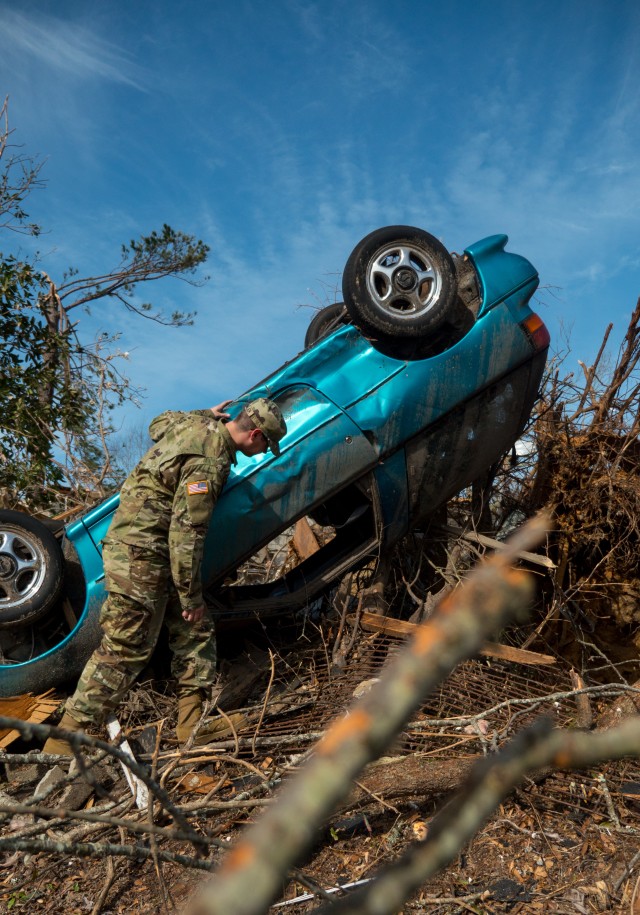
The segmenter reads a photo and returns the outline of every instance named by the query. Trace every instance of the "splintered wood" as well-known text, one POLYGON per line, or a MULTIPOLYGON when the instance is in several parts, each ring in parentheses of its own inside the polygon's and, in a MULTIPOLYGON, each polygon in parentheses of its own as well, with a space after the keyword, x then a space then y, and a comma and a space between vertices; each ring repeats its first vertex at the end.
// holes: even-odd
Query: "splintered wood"
MULTIPOLYGON (((39 696, 34 696, 30 693, 15 697, 0 699, 0 716, 9 717, 37 724, 46 720, 61 704, 61 700, 52 696, 53 689, 39 696)), ((18 731, 14 729, 1 729, 0 734, 0 748, 5 748, 20 736, 18 731)))
POLYGON ((305 559, 312 555, 320 549, 320 545, 316 536, 306 518, 301 518, 295 524, 293 540, 293 546, 296 552, 301 559, 305 559))
MULTIPOLYGON (((552 656, 509 646, 498 643, 489 642, 478 652, 483 656, 501 659, 518 663, 532 665, 556 665, 556 659, 552 656)), ((367 612, 362 612, 359 622, 364 631, 383 633, 388 636, 395 638, 403 638, 415 632, 418 627, 413 623, 367 612)))

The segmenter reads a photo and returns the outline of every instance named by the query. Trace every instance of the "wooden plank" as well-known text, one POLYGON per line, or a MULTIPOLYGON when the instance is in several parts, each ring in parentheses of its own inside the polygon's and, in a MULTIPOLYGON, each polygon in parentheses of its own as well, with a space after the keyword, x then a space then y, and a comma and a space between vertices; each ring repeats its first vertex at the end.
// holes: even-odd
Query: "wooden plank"
MULTIPOLYGON (((555 664, 557 660, 552 656, 491 642, 486 644, 479 653, 484 656, 530 665, 547 666, 555 664)), ((360 619, 360 625, 365 631, 382 633, 395 638, 403 638, 413 633, 418 625, 409 622, 367 612, 362 612, 360 619)))
MULTIPOLYGON (((472 531, 465 531, 453 525, 448 524, 444 526, 447 532, 471 542, 496 550, 502 550, 506 548, 506 544, 502 542, 483 534, 472 531)), ((552 570, 556 569, 556 564, 546 556, 526 551, 519 551, 516 555, 524 561, 552 570)))
POLYGON ((301 518, 296 522, 294 530, 293 542, 294 548, 301 559, 305 559, 312 555, 320 549, 319 543, 306 518, 301 518))
MULTIPOLYGON (((53 690, 50 690, 38 697, 31 694, 24 694, 16 697, 0 699, 0 713, 3 717, 14 718, 25 722, 42 723, 58 708, 63 700, 52 696, 53 690)), ((21 735, 16 729, 2 729, 0 733, 0 748, 6 748, 21 735)))
POLYGON ((79 513, 88 507, 85 505, 77 505, 51 517, 53 521, 65 521, 74 515, 79 513))

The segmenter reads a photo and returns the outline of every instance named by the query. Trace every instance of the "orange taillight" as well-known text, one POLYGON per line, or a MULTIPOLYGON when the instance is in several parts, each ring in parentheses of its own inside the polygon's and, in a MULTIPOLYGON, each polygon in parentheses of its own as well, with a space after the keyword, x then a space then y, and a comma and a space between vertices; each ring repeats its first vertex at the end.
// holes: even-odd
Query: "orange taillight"
POLYGON ((536 314, 532 313, 521 323, 529 337, 536 350, 541 350, 547 348, 550 342, 550 335, 546 326, 540 317, 536 314))

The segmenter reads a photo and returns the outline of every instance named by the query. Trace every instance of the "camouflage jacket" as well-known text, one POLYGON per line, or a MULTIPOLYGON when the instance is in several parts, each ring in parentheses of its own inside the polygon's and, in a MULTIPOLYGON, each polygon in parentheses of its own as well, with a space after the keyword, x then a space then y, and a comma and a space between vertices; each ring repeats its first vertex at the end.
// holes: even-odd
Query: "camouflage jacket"
POLYGON ((145 548, 170 562, 172 577, 183 609, 195 609, 203 604, 201 569, 204 542, 213 509, 229 473, 231 464, 236 462, 236 446, 223 423, 214 419, 210 410, 188 412, 167 411, 154 419, 149 428, 150 435, 155 443, 143 457, 124 483, 119 507, 107 535, 106 542, 118 542, 145 548))

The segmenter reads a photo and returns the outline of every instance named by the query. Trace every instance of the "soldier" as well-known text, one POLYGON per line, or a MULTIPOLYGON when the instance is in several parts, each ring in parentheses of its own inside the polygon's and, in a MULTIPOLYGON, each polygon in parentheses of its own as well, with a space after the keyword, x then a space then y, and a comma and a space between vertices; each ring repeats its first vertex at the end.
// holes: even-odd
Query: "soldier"
MULTIPOLYGON (((184 743, 202 714, 203 702, 215 676, 216 650, 214 624, 204 603, 200 570, 204 542, 212 512, 238 451, 251 457, 269 450, 279 455, 279 443, 287 429, 278 405, 262 397, 249 403, 234 420, 223 422, 227 401, 209 410, 163 413, 151 422, 150 433, 154 443, 122 486, 120 503, 105 539, 103 556, 108 596, 101 611, 102 641, 86 664, 73 696, 67 701, 60 727, 72 731, 99 724, 117 707, 135 678, 149 661, 164 621, 168 629, 172 657, 172 673, 178 681, 178 739, 184 743)), ((49 737, 43 748, 46 753, 71 754, 69 743, 49 737)))

